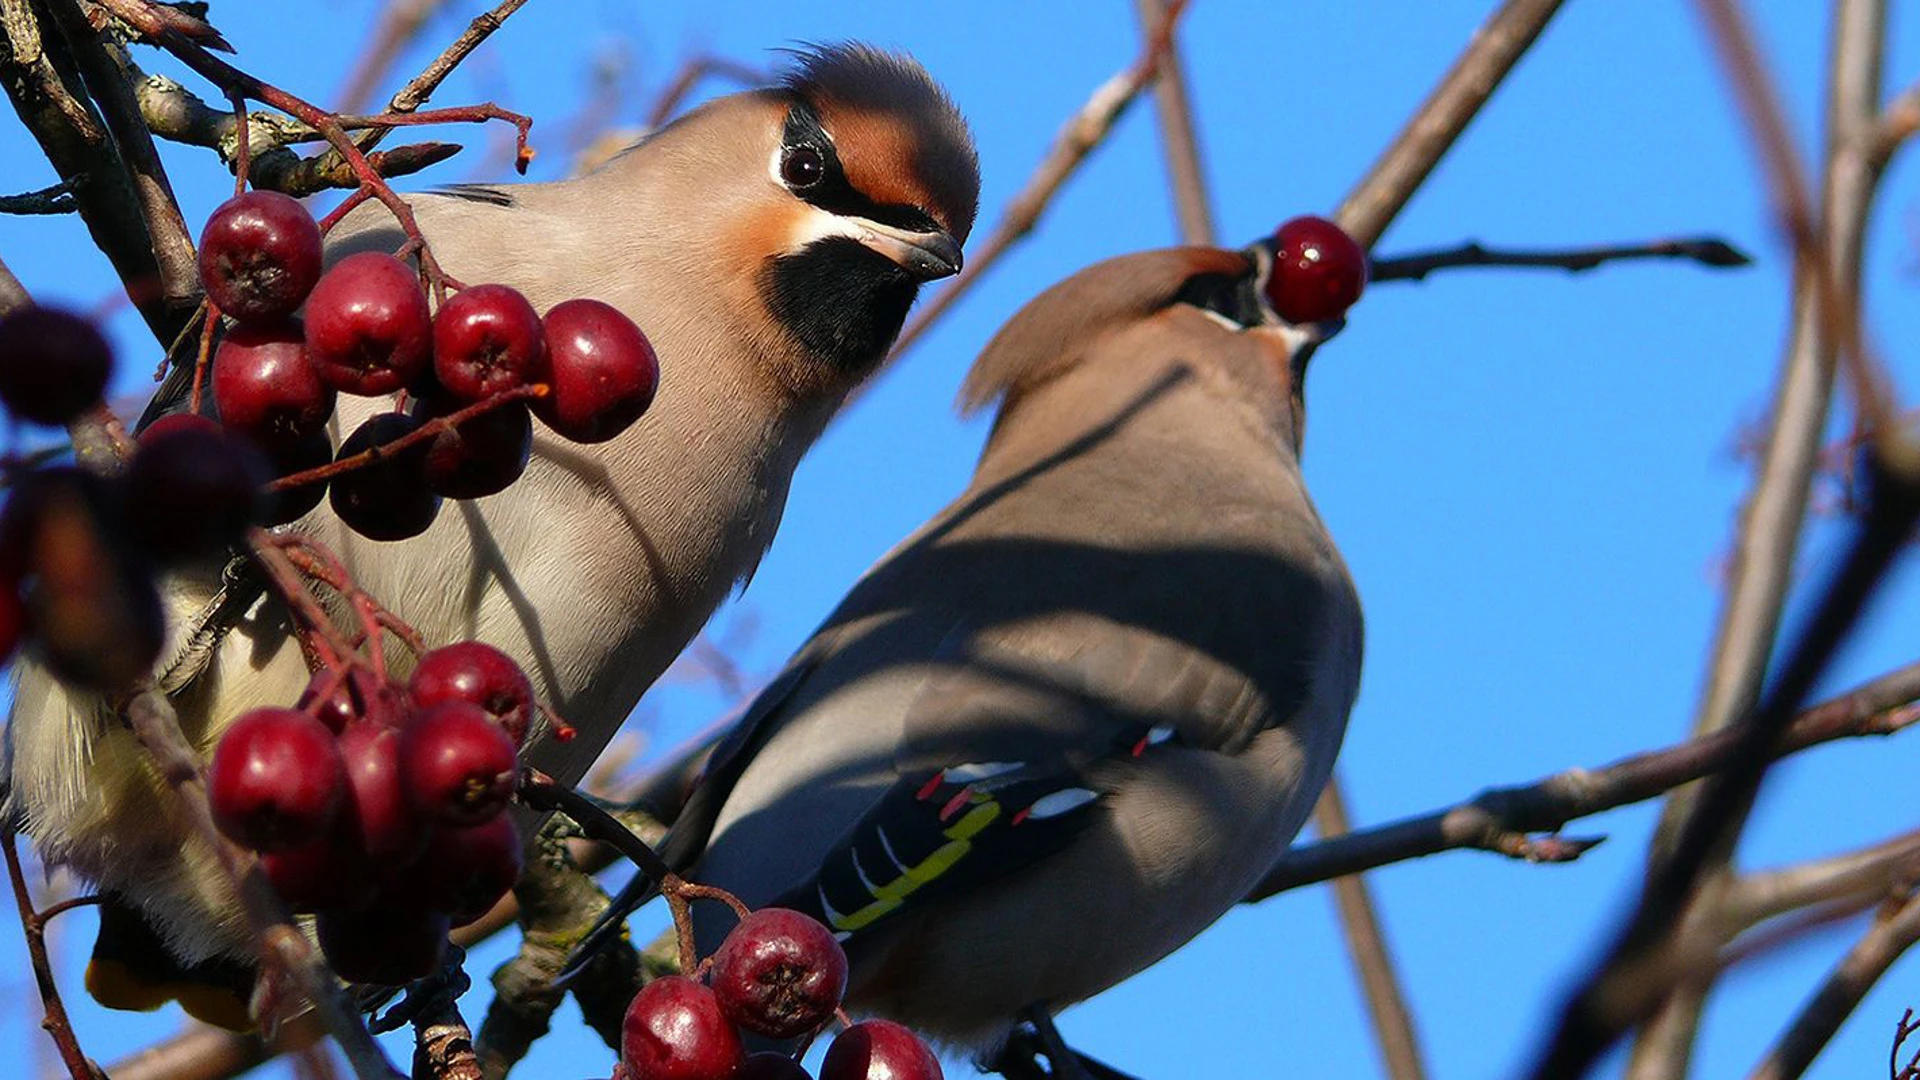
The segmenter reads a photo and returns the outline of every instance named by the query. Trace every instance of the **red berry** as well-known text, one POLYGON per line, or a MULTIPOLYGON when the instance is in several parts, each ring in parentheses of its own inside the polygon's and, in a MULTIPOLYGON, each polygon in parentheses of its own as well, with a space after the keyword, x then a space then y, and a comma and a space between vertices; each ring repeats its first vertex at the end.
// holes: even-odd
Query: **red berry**
POLYGON ((761 1051, 749 1055, 739 1069, 733 1075, 732 1080, 812 1080, 802 1065, 788 1056, 775 1051, 761 1051))
POLYGON ((710 982, 730 1020, 747 1030, 776 1039, 794 1038, 820 1029, 841 1004, 848 976, 848 959, 827 927, 801 912, 781 908, 766 908, 749 913, 734 929, 715 952, 710 982))
POLYGON ((247 435, 269 450, 317 434, 333 412, 336 393, 321 380, 304 345, 301 327, 297 320, 269 324, 236 326, 227 332, 214 356, 212 379, 213 397, 223 425, 247 435))
POLYGON ((533 687, 522 669, 504 653, 480 641, 462 641, 433 650, 421 657, 407 687, 415 706, 424 710, 446 702, 463 702, 480 707, 497 721, 517 746, 525 740, 534 709, 533 687))
POLYGON ((334 971, 347 981, 390 986, 402 985, 435 973, 445 948, 449 924, 446 914, 402 905, 381 904, 364 912, 323 911, 316 920, 319 943, 334 971))
POLYGON ((447 702, 421 712, 402 729, 399 751, 402 782, 418 812, 444 825, 469 826, 480 824, 498 815, 511 799, 517 784, 519 764, 515 743, 488 714, 476 706, 461 702, 447 702))
POLYGON ((37 470, 22 478, 6 507, 7 554, 28 586, 25 596, 29 628, 49 669, 68 683, 105 692, 120 691, 149 673, 164 644, 165 623, 158 592, 142 561, 127 552, 121 540, 126 531, 115 487, 97 475, 70 466, 37 470))
POLYGON ((502 284, 481 284, 464 289, 448 299, 433 319, 434 372, 443 388, 468 403, 529 383, 542 368, 546 346, 540 316, 520 292, 502 284))
POLYGON ((322 265, 322 239, 315 220, 295 199, 277 192, 253 190, 230 199, 214 210, 203 231, 198 255, 200 277, 209 299, 223 313, 241 321, 260 321, 290 316, 305 300, 319 278, 322 265))
POLYGON ((344 258, 326 273, 313 290, 306 307, 306 344, 321 378, 341 392, 368 396, 390 393, 411 384, 431 362, 432 334, 428 303, 415 272, 402 261, 380 252, 360 252, 344 258))
POLYGON ((332 828, 324 838, 299 848, 262 854, 261 861, 267 878, 290 908, 297 912, 360 910, 375 900, 377 880, 361 844, 351 805, 343 805, 332 828))
POLYGON ((691 979, 679 976, 665 976, 648 983, 634 998, 624 1017, 621 1044, 621 1060, 631 1080, 729 1080, 746 1056, 739 1035, 722 1013, 713 992, 691 979))
POLYGON ((1362 248, 1335 223, 1315 216, 1301 216, 1282 224, 1276 232, 1274 263, 1266 285, 1266 296, 1276 313, 1291 323, 1313 323, 1339 318, 1358 300, 1368 279, 1368 259, 1362 248))
POLYGON ((943 1074, 937 1058, 921 1039, 905 1026, 883 1019, 873 1019, 852 1025, 837 1035, 828 1049, 819 1074, 820 1080, 943 1080, 943 1074))
POLYGON ((0 402, 21 419, 48 425, 66 425, 101 400, 113 370, 112 350, 98 329, 87 318, 56 308, 30 305, 0 319, 0 402))
POLYGON ((0 664, 11 658, 23 636, 26 614, 20 590, 20 582, 9 573, 0 573, 0 664))
POLYGON ((381 726, 398 727, 407 716, 407 703, 396 686, 382 683, 376 675, 362 667, 352 667, 344 673, 322 671, 315 674, 296 702, 296 707, 308 711, 337 734, 343 732, 349 723, 361 721, 381 726))
POLYGON ((480 825, 468 827, 442 827, 435 829, 423 856, 402 873, 421 889, 420 901, 433 909, 448 912, 455 928, 480 918, 509 892, 518 879, 522 868, 522 846, 511 816, 502 814, 480 825))
MULTIPOLYGON (((269 459, 269 469, 276 479, 307 471, 330 463, 334 457, 334 446, 325 431, 320 430, 299 438, 263 447, 269 459)), ((268 525, 285 524, 298 519, 317 507, 328 492, 327 481, 318 481, 269 492, 263 522, 268 525)))
POLYGON ((165 565, 217 553, 242 539, 246 529, 264 516, 267 504, 262 488, 271 479, 269 462, 251 442, 228 434, 206 419, 182 413, 167 423, 156 423, 140 435, 139 448, 125 474, 128 522, 141 546, 165 565))
POLYGON ((231 839, 256 851, 277 851, 300 847, 324 837, 346 789, 345 765, 327 726, 303 712, 280 708, 260 708, 242 715, 222 734, 207 773, 208 795, 215 821, 231 839))
POLYGON ((363 723, 351 724, 338 738, 338 748, 344 761, 351 788, 355 833, 347 838, 356 842, 377 869, 394 870, 408 865, 422 853, 429 831, 428 822, 415 811, 413 801, 405 789, 399 759, 400 732, 387 727, 363 723))
MULTIPOLYGON (((519 479, 529 463, 532 445, 532 421, 526 405, 515 402, 493 408, 439 433, 429 442, 425 465, 426 482, 429 489, 446 498, 475 499, 498 493, 519 479)), ((439 395, 421 394, 415 413, 424 423, 458 409, 458 404, 439 395)))
MULTIPOLYGON (((330 505, 341 520, 360 534, 374 540, 397 541, 425 533, 438 515, 442 499, 425 486, 424 473, 427 444, 421 443, 336 476, 330 482, 330 505)), ((385 446, 418 429, 419 420, 400 413, 380 413, 368 419, 342 442, 336 460, 351 458, 375 446, 385 446)))
POLYGON ((562 302, 547 313, 544 323, 548 354, 546 377, 552 393, 533 402, 533 412, 559 435, 576 442, 597 443, 617 437, 646 411, 654 396, 660 374, 655 352, 640 328, 611 305, 589 298, 562 302))

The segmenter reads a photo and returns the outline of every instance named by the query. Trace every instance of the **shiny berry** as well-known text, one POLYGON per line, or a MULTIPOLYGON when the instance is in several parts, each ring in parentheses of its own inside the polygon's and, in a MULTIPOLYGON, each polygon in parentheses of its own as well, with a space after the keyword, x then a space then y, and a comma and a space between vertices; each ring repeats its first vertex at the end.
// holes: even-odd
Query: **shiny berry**
POLYGON ((317 372, 332 387, 346 393, 369 396, 390 393, 411 384, 431 363, 432 335, 428 303, 415 272, 400 260, 379 252, 359 252, 341 260, 323 276, 309 298, 305 313, 306 343, 317 372))
POLYGON ((502 814, 480 825, 468 827, 441 827, 434 830, 423 856, 402 873, 420 889, 419 901, 437 910, 448 912, 456 928, 484 916, 517 882, 522 868, 523 848, 511 816, 502 814))
POLYGON ((318 942, 335 972, 347 981, 396 987, 435 973, 445 948, 449 924, 446 914, 421 908, 382 903, 362 912, 323 911, 316 920, 318 942))
POLYGON ((165 565, 216 553, 241 540, 248 527, 263 519, 268 503, 262 488, 271 478, 271 464, 252 442, 226 433, 212 422, 190 414, 178 414, 141 432, 138 449, 125 474, 127 520, 137 542, 165 565))
MULTIPOLYGON (((495 407, 436 434, 429 443, 424 468, 428 488, 445 498, 472 499, 499 493, 520 478, 530 461, 532 445, 532 421, 527 407, 518 401, 495 407)), ((416 414, 423 422, 449 414, 459 405, 438 395, 421 394, 416 414)))
POLYGON ((545 375, 552 393, 533 402, 533 413, 560 435, 575 442, 598 443, 617 437, 646 411, 653 399, 660 373, 655 352, 640 328, 611 305, 592 299, 573 299, 555 306, 544 318, 548 357, 545 375))
POLYGON ((624 1017, 621 1042, 621 1061, 632 1080, 728 1080, 746 1057, 740 1037, 722 1012, 712 991, 691 979, 679 976, 665 976, 648 983, 633 999, 624 1017))
POLYGON ((405 789, 399 759, 400 732, 392 728, 364 723, 351 724, 336 740, 345 764, 352 794, 352 822, 357 829, 353 838, 375 867, 395 870, 412 862, 423 851, 430 824, 415 810, 413 800, 405 789))
POLYGON ((819 1073, 819 1080, 943 1080, 943 1074, 937 1058, 921 1039, 905 1026, 883 1019, 873 1019, 852 1025, 837 1035, 829 1047, 819 1073))
POLYGON ((312 843, 325 835, 346 790, 345 766, 328 727, 302 711, 280 708, 258 708, 242 715, 221 735, 206 776, 213 817, 224 833, 237 842, 256 851, 281 851, 312 843))
POLYGON ((322 239, 315 220, 295 199, 277 192, 253 190, 230 199, 214 210, 203 231, 198 255, 200 277, 208 297, 221 312, 241 321, 261 321, 290 316, 305 300, 319 278, 322 265, 322 239))
POLYGON ((532 685, 522 669, 505 653, 479 641, 462 641, 433 650, 421 657, 407 686, 413 703, 423 710, 446 702, 462 702, 480 707, 495 719, 517 746, 525 740, 535 706, 532 685))
MULTIPOLYGON (((423 442, 396 453, 387 453, 377 459, 334 477, 330 482, 330 506, 343 522, 360 534, 374 540, 395 541, 410 538, 428 530, 438 514, 442 499, 424 485, 424 462, 428 446, 423 442)), ((350 459, 374 447, 384 447, 418 429, 419 420, 400 413, 380 413, 368 419, 342 442, 336 460, 350 459)))
POLYGON ((781 908, 767 908, 751 912, 734 928, 715 953, 710 982, 729 1018, 743 1029, 776 1039, 794 1038, 820 1029, 841 1004, 848 976, 848 963, 844 951, 824 924, 799 912, 781 908))
POLYGON ((455 397, 473 403, 532 381, 543 366, 546 347, 540 316, 520 292, 502 284, 482 284, 466 288, 447 299, 433 319, 434 370, 440 384, 455 397))
POLYGON ((774 1051, 759 1051, 748 1056, 740 1067, 732 1076, 732 1080, 813 1080, 802 1065, 787 1055, 774 1051))
POLYGON ((1275 261, 1266 285, 1266 296, 1274 311, 1289 322, 1298 324, 1320 322, 1342 317, 1362 293, 1368 277, 1368 259, 1362 248, 1335 223, 1315 216, 1301 216, 1282 224, 1274 235, 1275 261))
POLYGON ((113 354, 103 335, 87 318, 56 308, 30 305, 0 319, 0 403, 21 419, 48 425, 66 425, 101 400, 113 370, 113 354))
POLYGON ((224 426, 249 436, 269 450, 319 433, 333 411, 336 393, 321 380, 305 348, 302 329, 296 320, 268 324, 236 326, 227 332, 213 358, 212 386, 214 401, 224 426))
POLYGON ((363 909, 375 901, 377 878, 362 847, 352 807, 343 803, 332 829, 319 840, 298 848, 262 854, 261 863, 267 878, 286 903, 296 912, 345 911, 363 909))
POLYGON ((462 702, 447 702, 423 711, 401 729, 399 755, 403 786, 421 814, 442 825, 473 826, 494 818, 507 806, 517 785, 519 764, 515 743, 492 717, 476 706, 462 702))

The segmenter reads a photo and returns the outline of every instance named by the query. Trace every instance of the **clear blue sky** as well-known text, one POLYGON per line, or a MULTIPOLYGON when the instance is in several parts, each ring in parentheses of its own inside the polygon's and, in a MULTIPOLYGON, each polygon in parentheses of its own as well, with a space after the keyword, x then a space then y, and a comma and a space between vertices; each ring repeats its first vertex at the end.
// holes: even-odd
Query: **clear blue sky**
MULTIPOLYGON (((1717 573, 1750 468, 1732 452, 1742 430, 1764 417, 1785 327, 1786 268, 1740 129, 1685 3, 1572 3, 1380 246, 1383 253, 1467 240, 1545 245, 1717 232, 1756 252, 1761 264, 1740 274, 1643 264, 1587 275, 1465 273, 1372 291, 1312 371, 1306 463, 1314 494, 1357 579, 1369 618, 1367 669, 1342 764, 1358 820, 1377 823, 1570 766, 1597 764, 1680 737, 1690 721, 1718 599, 1717 573)), ((913 51, 951 90, 976 127, 984 166, 983 235, 1071 111, 1138 49, 1132 4, 709 3, 645 6, 608 0, 535 0, 435 100, 490 98, 537 117, 538 173, 559 170, 596 60, 629 56, 633 79, 606 111, 636 120, 684 53, 701 48, 757 62, 783 43, 858 38, 913 51)), ((738 607, 760 623, 741 659, 761 672, 777 665, 869 563, 959 490, 986 425, 954 419, 949 402, 974 352, 1023 299, 1099 257, 1174 242, 1151 111, 1129 115, 1024 246, 827 436, 799 474, 779 540, 738 607)), ((1199 0, 1183 36, 1222 236, 1246 241, 1299 212, 1329 212, 1451 60, 1488 8, 1484 2, 1280 5, 1259 0, 1199 0)), ((1633 894, 1653 813, 1641 807, 1578 825, 1614 838, 1573 867, 1533 867, 1462 852, 1372 876, 1434 1073, 1444 1077, 1511 1075, 1539 1044, 1565 982, 1591 955, 1633 894)), ((1201 1075, 1374 1076, 1379 1068, 1323 889, 1240 910, 1174 958, 1063 1018, 1070 1041, 1149 1080, 1201 1075)), ((1911 828, 1916 736, 1819 750, 1777 771, 1740 858, 1755 867, 1837 852, 1911 828)), ((321 100, 338 86, 378 3, 215 4, 243 66, 321 100)), ((1707 1019, 1699 1075, 1742 1074, 1855 932, 1853 922, 1733 976, 1707 1019)), ((1867 275, 1878 337, 1915 387, 1915 167, 1905 160, 1888 177, 1867 275)), ((0 219, 0 254, 38 295, 89 304, 112 293, 111 276, 73 220, 0 219)), ((1827 28, 1814 3, 1772 0, 1754 5, 1806 145, 1811 145, 1827 28)), ((1920 1003, 1920 965, 1893 970, 1814 1071, 1835 1079, 1876 1073, 1902 1007, 1920 1003)), ((1909 574, 1845 657, 1835 687, 1913 659, 1915 590, 1909 574)), ((17 936, 0 929, 8 1046, 50 1065, 17 936)), ((568 1011, 522 1069, 526 1076, 605 1076, 612 1061, 568 1011)), ((667 686, 641 706, 640 728, 662 745, 708 722, 723 705, 710 691, 667 686)), ((87 1049, 107 1061, 175 1028, 176 1014, 131 1019, 80 1007, 76 1021, 87 1049)), ((190 221, 203 219, 229 183, 208 155, 168 154, 190 221)), ((29 190, 52 180, 16 124, 0 123, 6 189, 29 190)), ((453 130, 472 147, 429 180, 503 176, 501 149, 475 130, 453 130)), ((401 64, 415 69, 481 5, 465 0, 401 64)), ((1889 79, 1913 79, 1920 31, 1897 21, 1889 79)), ((1810 534, 1801 581, 1816 581, 1840 534, 1829 524, 1810 534)), ((150 370, 156 350, 121 318, 130 374, 150 370)), ((85 914, 56 935, 62 956, 77 962, 92 934, 85 914)), ((502 955, 495 947, 474 958, 480 982, 502 955)))

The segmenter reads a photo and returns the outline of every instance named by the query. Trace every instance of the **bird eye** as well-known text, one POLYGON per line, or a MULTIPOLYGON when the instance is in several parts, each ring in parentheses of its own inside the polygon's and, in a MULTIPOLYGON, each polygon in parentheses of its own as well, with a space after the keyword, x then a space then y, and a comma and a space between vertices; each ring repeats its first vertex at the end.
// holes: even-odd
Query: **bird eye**
POLYGON ((798 147, 789 151, 784 157, 781 164, 781 178, 791 188, 797 190, 811 188, 822 180, 825 174, 825 164, 822 155, 817 151, 807 147, 798 147))

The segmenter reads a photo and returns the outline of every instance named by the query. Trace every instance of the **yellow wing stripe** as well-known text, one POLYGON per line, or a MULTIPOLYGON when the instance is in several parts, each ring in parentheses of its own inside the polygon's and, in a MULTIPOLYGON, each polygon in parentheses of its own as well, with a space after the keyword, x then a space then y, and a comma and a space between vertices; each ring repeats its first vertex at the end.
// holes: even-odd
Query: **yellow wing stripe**
POLYGON ((989 793, 977 792, 969 793, 968 800, 973 805, 941 834, 949 840, 918 863, 902 868, 899 874, 889 881, 873 885, 869 890, 876 900, 851 912, 840 914, 831 920, 834 930, 845 932, 859 930, 900 908, 911 894, 949 871, 971 852, 973 839, 1003 814, 1003 807, 989 793))

